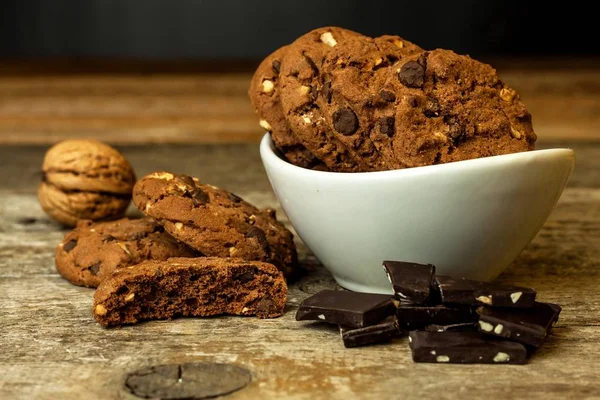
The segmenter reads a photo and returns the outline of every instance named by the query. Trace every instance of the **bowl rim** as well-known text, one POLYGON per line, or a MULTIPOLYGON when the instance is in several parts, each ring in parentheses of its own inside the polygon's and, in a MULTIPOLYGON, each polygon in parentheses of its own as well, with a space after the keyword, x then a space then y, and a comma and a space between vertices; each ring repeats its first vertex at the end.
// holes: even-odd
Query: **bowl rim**
POLYGON ((369 177, 369 179, 390 177, 411 176, 433 173, 440 171, 450 172, 452 171, 456 172, 464 169, 497 167, 518 162, 526 162, 536 159, 571 159, 573 164, 575 160, 575 153, 573 149, 569 148, 555 148, 529 151, 471 159, 442 164, 383 171, 355 172, 345 172, 323 171, 309 169, 297 166, 281 158, 276 152, 269 132, 267 132, 260 141, 260 154, 264 163, 286 170, 291 173, 302 174, 315 177, 336 177, 345 178, 349 177, 360 178, 369 177))

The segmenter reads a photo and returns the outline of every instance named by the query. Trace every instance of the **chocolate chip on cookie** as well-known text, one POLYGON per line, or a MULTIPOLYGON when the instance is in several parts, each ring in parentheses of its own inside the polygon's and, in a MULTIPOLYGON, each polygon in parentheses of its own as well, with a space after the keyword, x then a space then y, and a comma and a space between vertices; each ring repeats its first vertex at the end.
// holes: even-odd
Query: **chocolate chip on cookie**
POLYGON ((386 116, 381 118, 378 123, 380 132, 388 136, 388 137, 392 137, 394 134, 394 127, 395 121, 393 117, 386 116))
POLYGON ((266 210, 260 210, 231 193, 207 184, 202 184, 198 179, 183 175, 176 175, 166 172, 156 172, 139 180, 134 187, 134 203, 141 211, 161 224, 169 234, 207 256, 235 257, 272 263, 282 270, 287 277, 291 275, 297 262, 297 255, 292 234, 266 210))
POLYGON ((161 226, 148 218, 136 219, 123 218, 115 221, 94 223, 88 220, 81 220, 75 229, 68 233, 56 248, 55 257, 56 268, 60 275, 75 285, 91 287, 95 287, 107 276, 116 270, 148 260, 164 260, 171 257, 193 257, 201 255, 175 239, 165 232, 161 226))
POLYGON ((333 121, 335 130, 344 135, 350 135, 354 134, 357 130, 359 125, 357 116, 351 109, 347 108, 343 108, 336 111, 332 116, 333 121))
POLYGON ((402 66, 398 74, 398 78, 402 84, 403 84, 407 87, 414 88, 421 88, 424 82, 425 70, 422 65, 415 61, 409 61, 402 66))
POLYGON ((109 327, 135 323, 146 320, 167 319, 183 316, 212 316, 224 314, 243 315, 247 316, 255 315, 261 318, 273 318, 282 314, 286 302, 287 292, 287 285, 281 272, 273 265, 262 262, 251 262, 233 258, 201 257, 199 258, 171 258, 165 261, 146 261, 131 267, 120 269, 101 282, 94 295, 93 315, 100 325, 109 327))

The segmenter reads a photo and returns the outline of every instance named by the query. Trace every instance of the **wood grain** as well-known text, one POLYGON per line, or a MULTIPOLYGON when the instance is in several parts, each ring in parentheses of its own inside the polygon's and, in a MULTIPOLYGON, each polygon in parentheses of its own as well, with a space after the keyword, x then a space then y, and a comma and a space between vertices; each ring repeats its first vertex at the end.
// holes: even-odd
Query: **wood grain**
MULTIPOLYGON (((303 299, 321 289, 336 286, 331 277, 308 250, 298 241, 302 263, 308 272, 301 280, 291 285, 284 317, 271 320, 229 317, 151 322, 118 329, 105 329, 94 322, 91 312, 93 290, 73 286, 58 276, 54 267, 54 248, 66 232, 49 221, 40 209, 34 194, 38 176, 25 174, 38 169, 43 147, 0 147, 0 159, 22 160, 17 164, 7 163, 3 173, 20 179, 0 181, 0 324, 0 399, 115 399, 125 373, 150 364, 189 362, 224 362, 237 364, 252 371, 253 381, 248 387, 232 395, 232 399, 346 399, 350 398, 405 399, 431 398, 450 399, 465 397, 471 399, 528 398, 533 399, 600 398, 598 367, 600 342, 600 182, 596 179, 600 164, 600 146, 585 146, 578 162, 586 166, 581 176, 571 181, 551 216, 534 240, 499 279, 503 281, 536 287, 541 300, 559 303, 564 307, 560 320, 544 347, 525 366, 433 365, 412 363, 406 339, 399 339, 389 344, 345 350, 336 328, 319 324, 294 322, 295 311, 303 299)), ((279 208, 252 145, 188 146, 133 147, 125 149, 138 171, 150 171, 157 167, 171 169, 187 168, 215 178, 212 182, 234 190, 258 206, 279 208), (236 169, 219 172, 224 165, 236 169), (247 167, 240 178, 240 165, 247 167)))
MULTIPOLYGON (((263 134, 247 98, 248 85, 255 63, 196 64, 125 62, 89 62, 76 63, 58 62, 16 62, 0 64, 0 144, 31 143, 52 143, 69 137, 91 137, 114 143, 188 143, 257 142, 263 134)), ((562 61, 535 62, 530 60, 487 60, 497 66, 502 79, 519 92, 534 117, 534 126, 541 142, 561 138, 584 140, 600 140, 600 63, 596 60, 567 59, 562 61)))

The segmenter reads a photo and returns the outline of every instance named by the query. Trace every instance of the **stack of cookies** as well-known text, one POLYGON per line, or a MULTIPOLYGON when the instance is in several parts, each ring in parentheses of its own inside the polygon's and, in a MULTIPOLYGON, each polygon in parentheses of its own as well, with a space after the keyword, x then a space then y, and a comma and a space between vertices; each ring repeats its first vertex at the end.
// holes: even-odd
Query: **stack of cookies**
POLYGON ((270 132, 274 145, 289 162, 304 168, 342 172, 360 172, 397 169, 445 163, 476 158, 532 150, 536 139, 530 115, 516 92, 502 82, 491 66, 445 49, 427 51, 398 36, 369 37, 338 27, 325 27, 311 31, 266 57, 254 74, 249 91, 250 100, 260 120, 261 127, 270 132))
POLYGON ((139 180, 133 188, 133 202, 146 217, 139 219, 124 218, 112 221, 80 220, 74 230, 67 234, 56 249, 56 268, 61 275, 73 284, 97 288, 94 298, 94 317, 103 326, 116 326, 145 320, 171 318, 179 316, 208 316, 222 314, 255 315, 264 319, 281 315, 287 296, 286 278, 292 275, 297 263, 297 256, 292 234, 277 220, 273 209, 260 210, 234 194, 201 182, 197 178, 165 172, 155 172, 139 180))

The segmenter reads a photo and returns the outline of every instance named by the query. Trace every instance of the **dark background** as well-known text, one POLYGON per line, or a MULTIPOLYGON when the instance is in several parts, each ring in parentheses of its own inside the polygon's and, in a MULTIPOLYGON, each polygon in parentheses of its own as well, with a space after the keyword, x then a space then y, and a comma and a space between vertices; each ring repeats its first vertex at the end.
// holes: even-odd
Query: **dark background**
POLYGON ((443 1, 390 0, 386 1, 240 0, 0 0, 0 58, 79 57, 105 57, 171 59, 257 59, 313 28, 326 25, 338 25, 370 35, 397 34, 426 48, 444 47, 475 56, 506 55, 591 55, 600 53, 600 41, 593 12, 581 2, 541 2, 485 0, 443 1))

